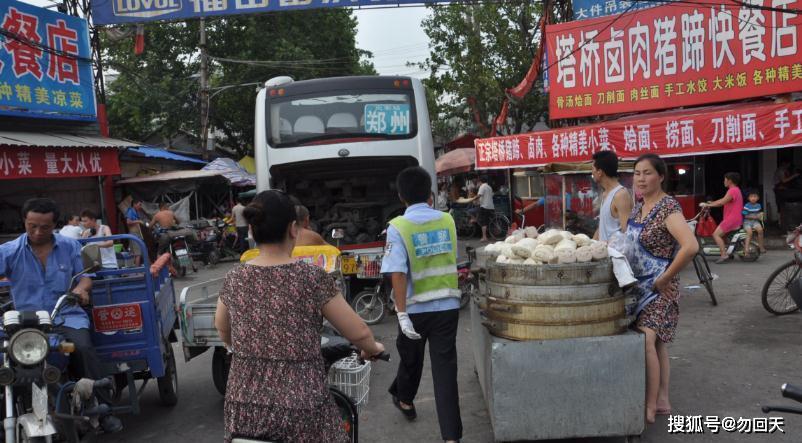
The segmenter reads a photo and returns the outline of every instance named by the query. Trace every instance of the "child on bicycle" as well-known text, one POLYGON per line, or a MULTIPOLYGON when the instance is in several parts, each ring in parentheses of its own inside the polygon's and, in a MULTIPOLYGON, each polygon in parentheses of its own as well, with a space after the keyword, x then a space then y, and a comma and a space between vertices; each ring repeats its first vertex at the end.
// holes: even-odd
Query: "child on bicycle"
POLYGON ((744 217, 743 227, 747 235, 745 245, 745 253, 748 255, 753 232, 757 232, 759 248, 761 253, 765 253, 766 251, 764 244, 763 209, 761 204, 759 203, 760 197, 757 191, 752 190, 748 194, 747 198, 748 202, 744 205, 742 213, 744 217))

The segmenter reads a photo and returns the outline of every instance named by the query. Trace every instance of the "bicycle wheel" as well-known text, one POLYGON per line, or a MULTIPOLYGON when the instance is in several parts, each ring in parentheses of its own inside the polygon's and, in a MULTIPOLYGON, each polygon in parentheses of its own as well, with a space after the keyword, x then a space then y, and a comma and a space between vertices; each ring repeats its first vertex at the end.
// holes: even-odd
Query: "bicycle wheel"
POLYGON ((713 277, 706 259, 703 254, 698 253, 694 256, 693 263, 700 282, 706 289, 711 299, 712 305, 717 306, 717 300, 715 296, 713 285, 713 277))
POLYGON ((757 261, 760 256, 760 251, 758 242, 756 240, 752 240, 749 244, 750 247, 749 254, 746 254, 744 249, 745 241, 740 242, 738 247, 736 253, 742 261, 747 262, 752 262, 757 261))
POLYGON ((501 240, 506 238, 510 225, 510 221, 505 215, 501 214, 495 214, 488 226, 488 232, 489 236, 495 240, 501 240))
POLYGON ((793 259, 777 268, 768 278, 762 290, 761 298, 764 308, 769 312, 776 315, 782 315, 789 314, 798 310, 799 308, 790 296, 789 285, 800 276, 800 267, 793 259))

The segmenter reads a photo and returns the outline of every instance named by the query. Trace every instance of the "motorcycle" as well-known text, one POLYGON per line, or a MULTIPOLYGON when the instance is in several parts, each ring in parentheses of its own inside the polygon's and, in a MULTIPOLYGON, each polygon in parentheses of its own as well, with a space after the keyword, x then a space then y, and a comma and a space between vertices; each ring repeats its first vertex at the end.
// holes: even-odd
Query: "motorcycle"
POLYGON ((479 290, 478 281, 478 272, 472 270, 472 262, 476 259, 475 248, 471 247, 466 247, 466 254, 469 260, 457 263, 458 283, 458 287, 461 293, 460 302, 460 309, 462 309, 468 305, 473 296, 478 294, 479 290))
MULTIPOLYGON (((328 373, 331 367, 337 362, 358 353, 358 349, 340 335, 332 327, 324 326, 321 336, 321 350, 324 360, 326 373, 328 373)), ((336 387, 329 385, 329 391, 334 400, 342 420, 342 428, 347 431, 350 442, 354 443, 358 442, 358 413, 357 406, 354 400, 336 387)), ((232 443, 279 443, 274 441, 240 437, 234 436, 232 443)), ((377 360, 390 361, 390 355, 386 350, 375 357, 377 360)))
MULTIPOLYGON (((5 443, 50 442, 58 434, 69 442, 78 442, 79 427, 75 424, 88 424, 92 418, 107 414, 111 411, 106 404, 98 404, 93 394, 96 389, 110 389, 112 384, 111 379, 68 381, 67 368, 69 354, 75 351, 75 346, 61 335, 55 332, 54 323, 59 312, 65 306, 78 303, 78 296, 70 292, 59 298, 52 312, 42 311, 18 311, 13 308, 13 300, 2 305, 3 315, 2 333, 3 337, 3 358, 0 370, 0 381, 5 408, 4 421, 5 443), (80 414, 73 414, 74 397, 77 383, 87 386, 89 394, 76 402, 83 406, 80 414)), ((69 289, 75 284, 76 279, 100 268, 100 261, 94 258, 100 256, 99 248, 95 245, 83 247, 84 270, 71 278, 69 289)))
POLYGON ((202 262, 206 265, 214 266, 222 260, 228 258, 239 259, 240 255, 236 250, 236 233, 231 233, 229 228, 231 226, 222 219, 202 219, 191 223, 192 227, 197 233, 198 242, 192 249, 190 253, 193 260, 198 260, 202 262))
MULTIPOLYGON (((192 268, 192 272, 199 272, 193 259, 198 253, 189 248, 189 243, 183 229, 169 229, 159 228, 153 230, 154 239, 159 245, 164 241, 163 237, 167 236, 167 243, 165 252, 169 252, 172 258, 171 263, 172 268, 179 277, 183 277, 187 275, 187 269, 192 268)), ((159 254, 163 253, 160 249, 159 254)))

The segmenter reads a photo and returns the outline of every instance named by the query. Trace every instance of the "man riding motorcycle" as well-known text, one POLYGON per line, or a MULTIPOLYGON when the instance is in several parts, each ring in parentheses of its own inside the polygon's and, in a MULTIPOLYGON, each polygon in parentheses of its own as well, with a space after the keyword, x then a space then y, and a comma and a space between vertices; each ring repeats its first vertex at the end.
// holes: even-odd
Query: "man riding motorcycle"
MULTIPOLYGON (((80 298, 80 304, 89 304, 92 279, 82 276, 74 288, 69 287, 72 277, 81 273, 83 267, 80 254, 81 246, 76 240, 52 233, 60 213, 56 204, 52 199, 36 198, 25 202, 22 212, 26 233, 11 242, 0 245, 0 275, 5 276, 11 282, 11 293, 16 311, 52 311, 59 297, 70 291, 80 298)), ((97 380, 102 378, 101 365, 92 343, 87 313, 79 306, 64 306, 54 322, 55 330, 76 346, 70 358, 70 366, 77 376, 97 380)), ((111 414, 100 418, 100 424, 107 433, 116 432, 122 429, 122 422, 111 414)))
POLYGON ((161 202, 159 210, 153 217, 149 225, 154 227, 158 244, 157 256, 167 251, 170 241, 177 236, 182 236, 186 238, 189 243, 195 243, 197 240, 197 235, 194 230, 185 228, 180 228, 178 219, 175 214, 170 208, 169 202, 161 202))

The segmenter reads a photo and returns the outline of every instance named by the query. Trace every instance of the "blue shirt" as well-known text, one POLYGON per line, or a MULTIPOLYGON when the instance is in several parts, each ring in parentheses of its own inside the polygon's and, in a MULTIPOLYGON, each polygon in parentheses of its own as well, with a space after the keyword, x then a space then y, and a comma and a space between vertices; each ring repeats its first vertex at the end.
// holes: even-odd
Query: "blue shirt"
MULTIPOLYGON (((30 246, 27 234, 23 234, 13 241, 0 245, 0 273, 11 281, 11 293, 16 310, 23 311, 45 310, 51 312, 60 296, 64 294, 70 289, 69 285, 73 276, 81 272, 83 268, 80 252, 82 246, 75 240, 54 233, 54 246, 47 259, 47 266, 45 270, 30 246)), ((81 329, 89 327, 89 320, 85 311, 80 306, 65 306, 61 311, 55 322, 56 325, 63 325, 70 328, 81 329)))
POLYGON ((126 211, 126 218, 131 221, 136 221, 140 220, 140 217, 138 213, 135 208, 131 207, 129 207, 126 211))
POLYGON ((759 203, 752 204, 751 202, 745 204, 744 207, 743 211, 743 215, 756 214, 762 212, 762 205, 759 203))
MULTIPOLYGON (((407 292, 407 313, 411 314, 459 309, 460 299, 452 297, 425 302, 409 304, 410 298, 414 295, 408 255, 404 241, 399 231, 394 226, 389 226, 387 230, 387 236, 385 252, 382 262, 381 272, 385 274, 390 273, 403 273, 407 274, 408 287, 407 292)), ((443 215, 442 211, 431 208, 425 202, 407 207, 403 217, 417 225, 441 218, 443 215)))

